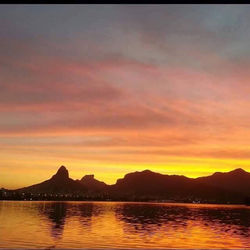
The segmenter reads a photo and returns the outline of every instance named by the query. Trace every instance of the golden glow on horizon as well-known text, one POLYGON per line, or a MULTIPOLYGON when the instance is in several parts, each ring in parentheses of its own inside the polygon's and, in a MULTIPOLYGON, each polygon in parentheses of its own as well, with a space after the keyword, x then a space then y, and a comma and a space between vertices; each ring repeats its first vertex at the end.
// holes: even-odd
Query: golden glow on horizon
POLYGON ((0 144, 2 147, 0 153, 1 168, 0 183, 1 187, 10 188, 18 188, 41 182, 51 177, 62 164, 68 168, 71 178, 76 179, 80 179, 86 174, 94 174, 96 179, 111 184, 115 183, 117 179, 122 177, 129 172, 140 171, 147 169, 164 174, 171 174, 184 175, 188 177, 196 177, 209 175, 215 172, 227 172, 240 167, 250 172, 250 147, 245 143, 248 139, 248 135, 241 135, 240 131, 235 135, 233 133, 222 141, 215 138, 208 138, 192 143, 181 142, 183 138, 187 135, 182 133, 171 134, 170 131, 159 131, 158 135, 153 135, 153 131, 148 131, 146 135, 129 131, 119 132, 99 133, 74 134, 66 135, 60 134, 52 136, 47 134, 38 136, 31 135, 25 136, 2 137, 0 144), (233 146, 226 142, 231 140, 238 142, 233 146), (167 144, 170 139, 172 141, 170 145, 167 144))
POLYGON ((187 157, 179 157, 169 156, 164 158, 166 163, 158 162, 151 159, 151 161, 143 157, 139 162, 135 163, 131 160, 125 161, 121 160, 115 162, 109 159, 95 160, 86 160, 78 158, 74 159, 65 157, 58 161, 56 156, 50 157, 42 157, 39 152, 32 155, 29 160, 21 154, 17 155, 12 158, 7 158, 14 155, 12 154, 0 154, 4 168, 3 169, 0 178, 1 186, 7 188, 18 188, 41 182, 51 177, 61 165, 65 165, 69 171, 70 177, 74 179, 80 179, 87 174, 94 174, 96 179, 106 182, 108 184, 114 184, 118 178, 122 178, 127 173, 148 169, 155 172, 172 175, 182 175, 193 178, 210 175, 216 172, 227 172, 240 167, 247 171, 250 171, 249 165, 250 161, 249 159, 224 159, 187 157), (7 159, 3 160, 5 156, 7 159))

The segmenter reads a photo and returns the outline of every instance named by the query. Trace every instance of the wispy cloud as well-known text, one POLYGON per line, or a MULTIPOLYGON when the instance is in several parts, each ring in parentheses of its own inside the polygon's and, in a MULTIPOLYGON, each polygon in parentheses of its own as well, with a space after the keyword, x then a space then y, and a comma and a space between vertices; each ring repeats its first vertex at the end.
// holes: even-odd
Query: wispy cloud
POLYGON ((134 5, 118 6, 20 6, 2 5, 0 10, 0 146, 2 150, 0 167, 4 172, 1 182, 9 184, 11 179, 7 169, 13 174, 18 172, 17 167, 19 161, 21 167, 39 171, 42 163, 46 165, 44 177, 54 165, 60 165, 62 160, 73 164, 73 173, 79 173, 81 165, 101 176, 107 177, 111 167, 114 176, 109 178, 110 182, 120 174, 132 169, 142 169, 150 163, 152 168, 157 171, 199 174, 237 167, 240 163, 248 169, 248 159, 250 91, 249 78, 250 55, 248 51, 250 34, 250 6, 231 5, 221 6, 176 5, 166 6, 149 5, 141 6, 134 5))

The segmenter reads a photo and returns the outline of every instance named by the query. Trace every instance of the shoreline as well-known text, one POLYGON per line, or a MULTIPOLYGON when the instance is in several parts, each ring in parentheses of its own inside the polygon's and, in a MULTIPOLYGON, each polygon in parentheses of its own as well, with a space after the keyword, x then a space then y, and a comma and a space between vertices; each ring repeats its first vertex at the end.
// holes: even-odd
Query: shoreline
POLYGON ((0 200, 0 202, 42 202, 51 203, 49 202, 57 203, 55 202, 62 203, 129 203, 134 204, 138 203, 143 204, 162 204, 181 205, 215 205, 220 206, 218 205, 225 206, 239 206, 250 207, 248 204, 240 203, 202 203, 182 202, 168 202, 146 201, 125 201, 105 200, 81 200, 83 201, 75 200, 0 200))

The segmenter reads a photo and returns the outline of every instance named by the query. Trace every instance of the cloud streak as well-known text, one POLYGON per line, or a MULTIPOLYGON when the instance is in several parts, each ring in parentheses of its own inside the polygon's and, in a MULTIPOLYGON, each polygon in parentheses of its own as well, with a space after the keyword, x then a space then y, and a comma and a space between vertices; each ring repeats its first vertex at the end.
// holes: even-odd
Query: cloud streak
POLYGON ((13 174, 18 173, 17 166, 38 171, 44 163, 44 177, 55 166, 62 164, 62 159, 73 166, 73 172, 77 176, 82 166, 111 182, 118 176, 130 170, 142 169, 149 164, 155 171, 199 174, 234 168, 241 164, 248 170, 250 121, 249 116, 250 104, 249 69, 250 63, 249 45, 250 31, 250 6, 214 6, 182 5, 160 6, 154 5, 134 6, 17 6, 4 5, 0 7, 0 144, 2 150, 0 168, 5 172, 0 181, 11 187, 11 179, 8 170, 13 174), (16 162, 9 159, 14 157, 16 162))

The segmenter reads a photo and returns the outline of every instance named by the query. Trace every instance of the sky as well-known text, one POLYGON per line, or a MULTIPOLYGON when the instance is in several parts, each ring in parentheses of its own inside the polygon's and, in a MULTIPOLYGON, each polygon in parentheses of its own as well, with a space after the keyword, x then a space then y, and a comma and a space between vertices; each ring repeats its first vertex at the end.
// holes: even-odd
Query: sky
POLYGON ((146 169, 165 174, 175 174, 193 177, 209 175, 216 171, 226 172, 240 167, 250 172, 250 5, 0 5, 0 187, 15 188, 26 186, 43 181, 52 176, 61 165, 66 165, 72 179, 79 179, 86 174, 95 174, 96 178, 111 184, 129 172, 140 171, 146 169))

